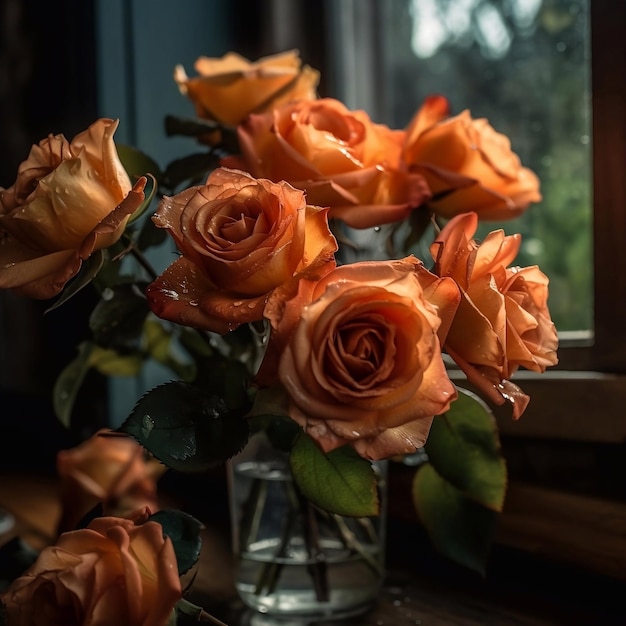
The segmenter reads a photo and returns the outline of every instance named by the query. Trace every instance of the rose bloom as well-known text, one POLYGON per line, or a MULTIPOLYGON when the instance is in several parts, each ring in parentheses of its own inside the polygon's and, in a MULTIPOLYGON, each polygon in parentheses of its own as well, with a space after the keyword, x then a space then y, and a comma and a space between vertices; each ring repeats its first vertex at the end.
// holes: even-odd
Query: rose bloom
POLYGON ((121 237, 129 216, 143 203, 145 178, 139 179, 131 192, 131 182, 119 159, 113 139, 119 121, 100 119, 70 142, 62 135, 50 135, 32 148, 28 157, 19 167, 16 182, 7 189, 0 188, 0 288, 9 288, 22 295, 34 298, 47 299, 57 295, 68 280, 77 274, 83 262, 95 251, 110 246, 121 237))
POLYGON ((403 156, 410 169, 423 175, 432 191, 433 196, 428 203, 429 208, 441 217, 450 218, 458 214, 473 211, 477 212, 481 220, 506 220, 516 217, 525 211, 530 204, 541 200, 538 177, 529 169, 522 166, 519 158, 511 149, 510 141, 506 136, 495 131, 485 118, 473 119, 467 109, 454 117, 448 117, 449 109, 447 100, 440 96, 432 96, 425 101, 408 126, 403 156))
POLYGON ((513 406, 513 418, 519 418, 529 401, 529 397, 508 379, 521 367, 540 373, 557 362, 557 333, 548 309, 548 278, 535 266, 523 268, 508 267, 517 255, 521 241, 520 234, 505 236, 502 230, 492 231, 480 244, 473 239, 478 223, 476 212, 454 217, 441 232, 430 248, 436 263, 434 272, 441 277, 452 277, 461 288, 462 298, 446 338, 444 348, 465 373, 469 380, 498 405, 508 400, 513 406))
POLYGON ((156 460, 150 462, 145 459, 143 447, 130 437, 106 436, 111 433, 111 429, 102 428, 77 447, 57 452, 56 466, 60 481, 62 515, 58 525, 58 532, 74 530, 85 515, 98 504, 102 503, 105 514, 123 515, 143 506, 149 506, 152 511, 158 510, 156 478, 164 469, 156 460))
POLYGON ((279 286, 297 281, 303 275, 320 275, 335 266, 334 253, 337 249, 337 243, 328 226, 327 210, 308 204, 303 192, 287 184, 255 179, 245 172, 219 168, 211 173, 205 186, 192 187, 172 197, 164 197, 153 219, 158 227, 168 229, 182 255, 159 277, 147 289, 148 302, 153 312, 159 317, 185 325, 221 333, 232 330, 241 324, 262 319, 265 303, 272 291, 279 286))
POLYGON ((259 113, 290 100, 299 99, 313 99, 317 97, 316 90, 319 80, 319 72, 306 65, 303 68, 297 49, 262 58, 255 62, 251 62, 238 54, 231 52, 220 58, 199 57, 194 66, 199 76, 190 79, 181 65, 176 66, 174 77, 181 92, 191 100, 195 107, 198 117, 217 121, 226 125, 235 126, 246 118, 248 114, 254 112, 259 113))
POLYGON ((340 219, 351 227, 365 228, 402 220, 417 206, 430 197, 430 192, 422 175, 402 171, 400 158, 404 132, 373 123, 364 111, 350 111, 338 100, 326 98, 288 103, 262 115, 251 115, 237 128, 242 157, 227 157, 222 164, 239 167, 257 176, 277 181, 285 180, 300 189, 306 190, 308 202, 319 206, 330 207, 329 217, 340 219))
POLYGON ((55 545, 44 548, 33 565, 0 596, 6 612, 7 626, 48 626, 55 624, 66 626, 165 626, 177 602, 182 596, 176 557, 171 540, 163 535, 162 526, 156 522, 146 520, 148 512, 134 520, 111 517, 95 518, 87 528, 66 533, 60 536, 55 545))
POLYGON ((446 374, 437 333, 441 323, 437 308, 427 300, 424 285, 429 292, 438 291, 440 303, 454 308, 458 301, 458 290, 452 280, 439 280, 431 275, 415 257, 394 261, 369 261, 340 266, 317 282, 300 281, 298 295, 286 301, 276 292, 268 304, 267 313, 272 329, 267 352, 257 382, 261 386, 271 378, 277 361, 277 376, 290 398, 289 414, 326 452, 345 444, 352 445, 361 456, 374 460, 412 452, 425 443, 434 416, 446 411, 458 393, 446 374))

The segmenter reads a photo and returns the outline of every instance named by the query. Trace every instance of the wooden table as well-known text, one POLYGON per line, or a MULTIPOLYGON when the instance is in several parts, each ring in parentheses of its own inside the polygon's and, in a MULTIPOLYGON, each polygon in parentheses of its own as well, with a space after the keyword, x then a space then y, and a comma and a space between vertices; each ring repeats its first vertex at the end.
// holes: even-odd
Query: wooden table
MULTIPOLYGON (((598 575, 571 566, 543 560, 530 553, 499 545, 494 546, 485 579, 454 565, 435 554, 415 524, 392 516, 389 521, 388 574, 377 604, 369 614, 340 623, 344 626, 619 626, 626 626, 625 587, 623 580, 598 575)), ((168 506, 181 498, 187 502, 184 509, 205 522, 202 553, 190 598, 230 626, 305 626, 296 621, 276 622, 245 610, 237 599, 234 589, 225 485, 218 479, 209 480, 209 484, 184 482, 189 491, 166 476, 163 481, 163 505, 168 506)), ((18 521, 13 530, 0 538, 1 544, 17 534, 37 550, 53 541, 55 525, 59 514, 56 477, 50 475, 17 473, 0 475, 0 506, 10 510, 18 521)))

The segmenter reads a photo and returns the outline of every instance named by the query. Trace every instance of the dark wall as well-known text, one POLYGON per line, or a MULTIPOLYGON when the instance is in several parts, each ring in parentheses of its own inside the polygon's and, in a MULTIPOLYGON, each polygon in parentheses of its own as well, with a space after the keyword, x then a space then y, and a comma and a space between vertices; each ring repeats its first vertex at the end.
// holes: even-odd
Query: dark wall
MULTIPOLYGON (((89 0, 55 0, 51 2, 36 0, 0 0, 0 188, 13 185, 18 165, 28 156, 31 145, 51 133, 63 133, 70 139, 95 120, 97 100, 93 2, 89 0)), ((86 290, 59 310, 43 315, 50 303, 20 298, 8 292, 0 292, 0 462, 5 467, 11 458, 16 465, 29 467, 51 466, 57 449, 72 440, 74 433, 65 431, 53 416, 51 402, 52 386, 59 372, 75 355, 75 347, 86 331, 88 312, 92 305, 93 294, 86 290)), ((97 416, 105 414, 103 380, 89 380, 81 403, 97 416)))

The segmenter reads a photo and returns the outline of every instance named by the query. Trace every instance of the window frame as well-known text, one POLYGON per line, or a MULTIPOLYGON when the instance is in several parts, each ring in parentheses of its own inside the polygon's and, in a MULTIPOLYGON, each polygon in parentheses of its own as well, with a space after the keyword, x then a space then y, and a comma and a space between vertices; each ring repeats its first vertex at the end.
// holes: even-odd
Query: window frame
MULTIPOLYGON (((626 441, 626 421, 619 418, 626 401, 626 272, 618 269, 626 266, 626 179, 623 170, 626 160, 626 82, 614 78, 626 75, 626 4, 602 0, 589 0, 590 10, 589 36, 591 91, 593 234, 593 327, 590 332, 559 333, 559 364, 542 375, 520 370, 514 379, 532 399, 521 420, 513 421, 508 407, 493 407, 502 436, 620 444, 626 441)), ((378 0, 325 0, 319 3, 295 3, 291 16, 294 21, 289 31, 275 27, 281 36, 266 38, 268 50, 299 48, 306 62, 320 68, 323 81, 319 92, 339 97, 350 108, 365 108, 373 119, 380 119, 385 97, 373 79, 382 72, 382 48, 376 32, 386 4, 378 0), (318 24, 322 15, 324 35, 307 27, 313 13, 318 24), (366 51, 362 54, 338 56, 339 47, 366 51), (320 54, 319 41, 323 38, 325 50, 320 54)), ((268 25, 282 23, 284 0, 267 0, 268 25)), ((458 383, 467 385, 463 375, 452 372, 458 383)))

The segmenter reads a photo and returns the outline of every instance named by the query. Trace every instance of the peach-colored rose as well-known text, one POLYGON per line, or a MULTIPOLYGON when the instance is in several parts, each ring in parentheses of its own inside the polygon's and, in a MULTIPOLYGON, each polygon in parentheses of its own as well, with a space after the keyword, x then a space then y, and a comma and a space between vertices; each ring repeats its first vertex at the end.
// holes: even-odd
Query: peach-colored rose
POLYGON ((28 297, 46 299, 57 295, 68 280, 77 274, 82 264, 94 251, 110 246, 120 238, 130 215, 140 206, 144 198, 145 178, 138 179, 132 192, 130 181, 119 160, 113 137, 119 121, 99 119, 69 142, 63 135, 51 135, 32 147, 29 157, 19 166, 16 182, 7 189, 0 188, 0 288, 8 288, 28 297))
POLYGON ((55 545, 44 548, 33 565, 0 596, 6 612, 7 626, 49 626, 53 625, 74 626, 165 626, 182 593, 175 552, 171 540, 164 536, 161 525, 152 521, 137 524, 132 520, 113 517, 101 517, 92 521, 88 527, 61 535, 55 545))
POLYGON ((437 276, 454 278, 462 291, 462 299, 445 341, 444 348, 476 386, 498 405, 508 400, 513 406, 513 415, 516 419, 522 414, 529 400, 528 396, 509 380, 519 366, 539 373, 557 363, 557 333, 548 309, 548 278, 535 266, 523 268, 509 266, 517 254, 521 240, 520 234, 505 236, 502 230, 493 231, 479 244, 472 238, 477 229, 478 217, 474 212, 454 217, 441 232, 431 247, 437 276))
POLYGON ((62 513, 58 526, 59 533, 75 529, 80 521, 92 508, 101 502, 105 514, 114 515, 123 515, 142 506, 149 506, 153 512, 158 510, 156 479, 162 472, 164 467, 156 461, 146 461, 144 448, 130 437, 110 436, 111 429, 103 428, 78 446, 57 452, 57 472, 59 476, 62 513))
POLYGON ((174 77, 181 92, 191 100, 195 107, 198 117, 214 120, 234 127, 252 112, 259 113, 290 100, 299 99, 313 99, 317 97, 316 91, 319 80, 319 72, 306 65, 303 68, 297 49, 285 52, 261 58, 255 62, 251 62, 238 54, 231 52, 220 58, 199 57, 194 66, 200 76, 189 78, 181 65, 176 66, 174 77))
POLYGON ((265 303, 271 292, 279 286, 296 281, 305 274, 318 275, 333 268, 337 244, 328 226, 327 210, 307 204, 304 193, 287 184, 255 179, 245 172, 219 168, 211 173, 205 186, 192 187, 172 197, 164 197, 153 219, 158 227, 168 229, 182 255, 146 289, 149 304, 154 313, 160 317, 186 325, 222 333, 232 330, 241 324, 262 319, 265 303))
POLYGON ((320 100, 292 102, 261 115, 251 115, 237 128, 242 157, 226 158, 224 165, 234 165, 251 172, 254 176, 268 178, 275 181, 285 180, 300 189, 306 190, 308 201, 314 205, 330 207, 330 217, 339 219, 356 228, 365 228, 402 220, 417 206, 430 197, 430 192, 422 175, 402 171, 400 158, 404 132, 374 123, 364 111, 351 111, 342 103, 329 97, 320 100))
POLYGON ((434 416, 447 410, 456 396, 455 388, 448 378, 442 357, 437 332, 441 322, 437 309, 425 297, 424 282, 430 292, 437 291, 434 282, 451 284, 448 303, 453 308, 458 301, 458 290, 452 281, 437 281, 414 256, 394 261, 369 261, 340 266, 317 282, 301 280, 298 295, 285 301, 277 291, 268 304, 267 312, 272 328, 266 358, 259 374, 261 383, 274 368, 274 361, 278 361, 278 377, 290 399, 290 416, 327 451, 349 443, 364 457, 375 460, 414 451, 425 442, 434 416))
POLYGON ((476 211, 482 220, 506 220, 516 217, 525 211, 530 203, 540 201, 539 180, 531 170, 522 166, 519 158, 511 149, 510 141, 506 136, 495 131, 485 118, 473 119, 467 110, 453 117, 448 117, 448 104, 446 99, 440 96, 432 96, 426 100, 407 128, 403 157, 410 169, 423 175, 431 188, 433 196, 428 203, 430 209, 444 218, 450 218, 461 213, 476 211))

